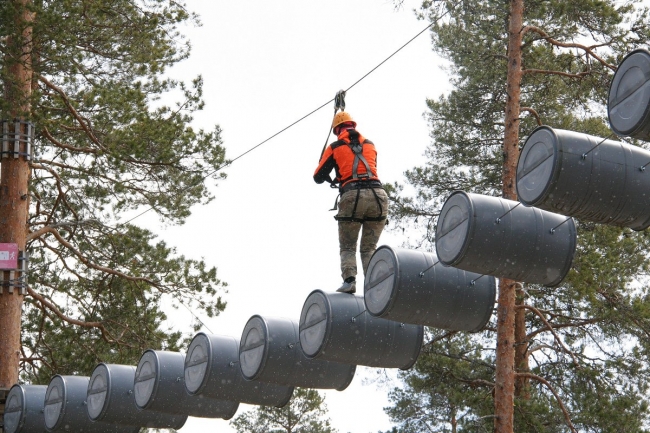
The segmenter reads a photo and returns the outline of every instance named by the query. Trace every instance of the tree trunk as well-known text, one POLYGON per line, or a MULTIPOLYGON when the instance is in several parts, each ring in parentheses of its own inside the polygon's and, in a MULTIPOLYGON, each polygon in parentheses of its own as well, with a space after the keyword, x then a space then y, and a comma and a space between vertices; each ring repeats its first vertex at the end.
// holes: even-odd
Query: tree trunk
MULTIPOLYGON (((16 13, 13 23, 15 32, 7 38, 6 73, 4 85, 5 91, 4 97, 9 107, 9 119, 29 119, 31 109, 29 101, 32 85, 31 47, 33 14, 28 9, 31 0, 12 0, 16 13)), ((24 156, 14 157, 10 154, 1 160, 0 167, 0 243, 17 243, 19 251, 25 251, 29 202, 29 193, 28 188, 30 173, 28 162, 24 156)), ((13 288, 13 293, 9 293, 9 287, 4 286, 0 299, 0 388, 9 388, 18 381, 20 350, 21 313, 23 300, 20 290, 13 288)), ((23 153, 27 151, 25 143, 21 143, 19 151, 23 153)))
MULTIPOLYGON (((514 364, 516 372, 529 372, 528 355, 528 347, 526 327, 526 309, 522 308, 516 308, 515 315, 515 360, 514 364)), ((515 397, 524 399, 526 400, 530 398, 530 392, 529 388, 530 380, 527 376, 520 377, 519 375, 515 379, 515 397)), ((525 294, 521 285, 516 284, 516 306, 519 307, 525 303, 525 294)))
POLYGON ((457 411, 456 410, 455 406, 452 406, 451 411, 451 433, 457 433, 457 429, 458 421, 456 414, 457 411))
POLYGON ((514 336, 515 300, 515 282, 508 279, 500 279, 497 315, 497 340, 495 394, 495 433, 513 433, 514 401, 514 336))
MULTIPOLYGON (((516 299, 515 288, 516 282, 508 279, 500 279, 497 315, 497 339, 495 403, 495 433, 512 433, 514 418, 514 390, 515 366, 514 362, 515 336, 515 307, 516 299)), ((502 181, 503 197, 512 200, 516 200, 516 169, 519 153, 519 125, 521 70, 521 52, 523 17, 523 0, 510 0, 507 85, 507 98, 505 110, 505 127, 503 152, 504 158, 502 181)))

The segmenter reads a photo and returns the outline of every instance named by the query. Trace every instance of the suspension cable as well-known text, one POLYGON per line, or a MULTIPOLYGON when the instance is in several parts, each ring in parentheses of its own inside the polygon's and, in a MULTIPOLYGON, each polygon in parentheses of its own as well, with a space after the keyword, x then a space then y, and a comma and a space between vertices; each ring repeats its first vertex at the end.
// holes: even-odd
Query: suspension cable
MULTIPOLYGON (((256 145, 247 150, 233 159, 226 162, 201 178, 200 179, 200 183, 223 169, 229 166, 234 162, 256 149, 277 136, 320 110, 334 101, 336 101, 336 97, 329 100, 310 112, 282 129, 256 145)), ((359 79, 342 92, 344 94, 358 84, 394 56, 437 22, 436 20, 428 25, 395 51, 359 79)), ((150 211, 153 210, 153 206, 149 207, 149 208, 125 222, 117 225, 124 225, 129 223, 150 211)), ((195 186, 194 184, 189 187, 195 186)))

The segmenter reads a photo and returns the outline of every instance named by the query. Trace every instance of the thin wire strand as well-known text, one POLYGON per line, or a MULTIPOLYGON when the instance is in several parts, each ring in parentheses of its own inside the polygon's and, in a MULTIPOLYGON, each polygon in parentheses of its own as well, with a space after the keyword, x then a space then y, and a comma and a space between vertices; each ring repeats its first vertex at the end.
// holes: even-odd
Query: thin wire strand
MULTIPOLYGON (((205 180, 231 164, 259 147, 295 125, 323 108, 335 100, 335 97, 326 102, 302 117, 269 137, 231 160, 220 166, 200 179, 201 183, 205 180)), ((427 30, 436 23, 434 22, 428 25, 413 37, 367 73, 355 82, 345 90, 347 92, 385 63, 427 30)), ((123 223, 118 225, 124 225, 129 223, 155 208, 152 206, 146 210, 123 223)))
POLYGON ((348 91, 361 81, 364 79, 387 61, 404 48, 423 33, 436 23, 438 21, 434 21, 428 25, 422 30, 412 38, 394 52, 388 57, 367 73, 353 84, 345 90, 348 91))
POLYGON ((187 309, 190 313, 201 325, 203 327, 211 334, 213 334, 213 333, 207 325, 193 312, 191 308, 190 308, 183 302, 180 299, 176 298, 177 301, 187 309))
MULTIPOLYGON (((264 144, 290 128, 294 126, 303 120, 317 112, 335 100, 334 97, 323 104, 269 137, 231 160, 220 166, 200 179, 201 183, 221 170, 264 144)), ((435 24, 435 22, 428 25, 384 60, 355 82, 345 90, 347 92, 367 77, 394 56, 405 47, 435 24)), ((179 301, 200 323, 208 332, 212 333, 206 324, 186 305, 183 302, 179 301)), ((152 205, 146 210, 123 223, 118 225, 125 225, 154 209, 152 205)), ((365 310, 353 318, 354 319, 365 312, 365 310)))

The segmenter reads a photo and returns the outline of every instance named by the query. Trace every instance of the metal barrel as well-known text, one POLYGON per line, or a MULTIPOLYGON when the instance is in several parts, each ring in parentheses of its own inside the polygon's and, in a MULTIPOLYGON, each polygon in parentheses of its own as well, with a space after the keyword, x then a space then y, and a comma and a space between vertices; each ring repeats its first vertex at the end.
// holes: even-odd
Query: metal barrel
POLYGON ((576 132, 542 126, 534 130, 522 148, 517 168, 517 192, 519 201, 527 205, 593 222, 642 230, 650 226, 650 152, 640 147, 576 132))
POLYGON ((240 343, 239 339, 229 336, 208 334, 201 332, 195 335, 189 346, 185 360, 184 374, 186 391, 192 395, 203 395, 209 398, 237 401, 248 404, 281 407, 285 406, 291 399, 294 388, 290 386, 247 380, 242 375, 239 363, 239 351, 240 343))
POLYGON ((95 368, 91 374, 87 389, 87 413, 91 420, 112 424, 156 428, 172 428, 177 429, 183 426, 187 418, 185 415, 164 413, 150 410, 141 410, 136 407, 134 396, 134 385, 136 366, 100 363, 95 368))
POLYGON ((284 318, 272 318, 255 315, 249 319, 243 330, 240 346, 240 364, 242 373, 245 379, 317 389, 335 389, 341 391, 347 388, 354 376, 357 366, 320 359, 311 359, 305 356, 300 346, 299 325, 296 321, 284 318))
POLYGON ((17 384, 12 386, 7 395, 4 409, 3 426, 5 433, 20 433, 41 432, 45 432, 44 419, 44 403, 47 385, 21 385, 17 384))
POLYGON ((374 367, 409 369, 416 361, 422 345, 424 332, 423 326, 403 323, 372 316, 365 308, 363 297, 342 293, 327 293, 316 289, 307 298, 302 308, 299 325, 301 347, 307 357, 323 359, 336 362, 374 367))
POLYGON ((136 369, 134 383, 134 394, 136 406, 141 409, 152 410, 160 412, 182 414, 197 417, 231 419, 239 407, 239 402, 234 401, 210 399, 199 395, 193 396, 186 392, 184 381, 184 363, 185 357, 179 352, 149 350, 143 353, 136 369))
POLYGON ((44 403, 44 423, 45 431, 52 433, 66 432, 81 433, 137 433, 140 428, 133 426, 118 426, 106 423, 92 421, 88 416, 86 408, 86 399, 89 377, 83 376, 71 376, 55 375, 51 380, 47 388, 44 403))
POLYGON ((437 256, 443 264, 472 272, 548 286, 556 286, 561 282, 570 269, 576 246, 576 227, 572 218, 531 207, 525 207, 522 203, 495 197, 456 191, 450 195, 442 207, 436 229, 436 248, 437 256))
POLYGON ((438 259, 435 253, 384 246, 378 248, 370 259, 364 285, 364 299, 366 308, 371 315, 395 321, 457 331, 480 331, 489 321, 493 311, 496 297, 496 284, 494 276, 486 276, 443 265, 438 259))
POLYGON ((646 140, 650 140, 650 52, 645 49, 636 49, 626 55, 619 65, 610 84, 607 107, 610 127, 617 135, 646 140))

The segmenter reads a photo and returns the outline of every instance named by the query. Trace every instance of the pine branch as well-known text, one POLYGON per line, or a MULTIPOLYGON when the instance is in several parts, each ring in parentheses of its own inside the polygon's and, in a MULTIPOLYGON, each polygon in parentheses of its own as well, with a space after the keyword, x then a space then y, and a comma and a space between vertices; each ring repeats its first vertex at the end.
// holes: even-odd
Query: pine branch
POLYGON ((105 150, 105 148, 99 140, 95 135, 92 130, 93 128, 88 119, 84 118, 77 112, 72 103, 69 99, 64 90, 54 84, 41 75, 40 74, 36 77, 46 85, 46 86, 55 91, 60 95, 69 111, 78 122, 92 142, 96 144, 100 149, 105 150))
POLYGON ((103 339, 110 344, 113 343, 119 343, 104 326, 101 322, 87 322, 71 318, 62 313, 55 305, 37 293, 28 286, 27 290, 29 294, 39 302, 39 308, 43 311, 49 310, 62 320, 70 324, 88 328, 96 328, 100 330, 103 339))
POLYGON ((77 257, 83 264, 92 269, 105 273, 111 274, 132 282, 143 282, 160 289, 162 288, 158 283, 148 278, 130 276, 114 269, 98 265, 93 263, 71 244, 65 240, 55 228, 49 226, 41 229, 34 233, 40 237, 48 233, 52 234, 60 243, 77 257))
MULTIPOLYGON (((50 167, 39 164, 32 163, 31 167, 35 169, 42 169, 48 172, 54 178, 58 194, 54 204, 47 219, 49 224, 52 217, 54 211, 60 202, 65 203, 66 208, 71 212, 76 219, 79 219, 79 216, 74 208, 68 203, 67 198, 67 193, 63 191, 63 181, 59 174, 54 170, 50 167)), ((29 234, 26 240, 30 242, 31 238, 29 234)))
MULTIPOLYGON (((576 43, 564 43, 554 39, 543 30, 535 26, 525 26, 522 30, 523 35, 529 32, 534 32, 540 35, 545 40, 552 45, 564 48, 577 48, 585 52, 587 55, 592 57, 596 60, 603 66, 613 71, 616 71, 617 67, 610 64, 595 53, 593 49, 610 45, 608 44, 597 44, 589 46, 576 43)), ((522 73, 531 73, 535 72, 550 73, 556 73, 561 75, 576 76, 573 74, 566 74, 558 72, 549 71, 533 70, 522 69, 522 73)), ((587 74, 586 72, 581 74, 577 74, 577 76, 582 76, 587 74)))
POLYGON ((52 136, 50 132, 47 127, 44 127, 42 131, 44 135, 54 146, 64 150, 68 150, 72 152, 79 153, 85 153, 92 154, 96 155, 100 153, 100 150, 92 148, 86 147, 82 148, 69 145, 62 143, 52 136))
POLYGON ((541 121, 541 119, 538 112, 532 108, 530 107, 520 107, 520 112, 528 112, 535 117, 538 126, 542 126, 543 124, 541 121))
POLYGON ((541 312, 536 308, 529 305, 523 304, 515 307, 515 308, 519 309, 523 308, 528 309, 537 315, 544 323, 548 329, 552 334, 559 345, 563 348, 565 352, 569 354, 573 360, 574 364, 577 368, 580 368, 580 365, 575 355, 562 341, 551 324, 547 320, 541 312))
POLYGON ((515 373, 516 376, 529 378, 537 381, 545 385, 551 392, 555 397, 565 418, 567 425, 573 433, 578 433, 576 429, 573 425, 569 414, 560 396, 547 380, 537 375, 530 373, 519 372, 515 373))

